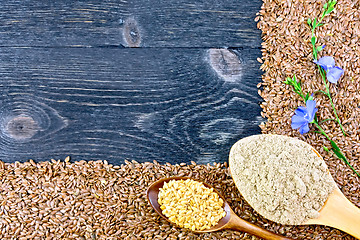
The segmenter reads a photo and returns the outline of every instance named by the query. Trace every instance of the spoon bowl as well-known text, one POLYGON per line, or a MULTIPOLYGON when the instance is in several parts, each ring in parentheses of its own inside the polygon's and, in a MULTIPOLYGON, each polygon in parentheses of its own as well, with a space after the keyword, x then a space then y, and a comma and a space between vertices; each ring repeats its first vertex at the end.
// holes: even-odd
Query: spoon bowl
MULTIPOLYGON (((333 190, 330 194, 322 207, 319 211, 319 217, 309 219, 301 224, 299 225, 314 225, 312 224, 330 226, 339 229, 359 239, 360 239, 360 209, 357 207, 346 198, 334 181, 333 182, 335 186, 333 190)), ((246 146, 253 141, 257 142, 257 149, 263 150, 264 145, 261 139, 264 134, 257 135, 254 135, 241 139, 231 147, 229 162, 229 166, 231 174, 236 173, 235 162, 236 162, 235 157, 239 152, 235 150, 239 146, 246 146)), ((292 139, 293 141, 302 142, 317 155, 319 161, 326 165, 321 155, 310 145, 298 139, 288 137, 283 135, 267 134, 273 138, 271 139, 280 139, 288 141, 292 139)), ((235 181, 235 184, 248 203, 260 214, 260 209, 250 201, 247 198, 241 190, 243 186, 235 181)), ((327 172, 328 176, 333 180, 329 170, 327 172)), ((274 218, 269 220, 276 221, 274 218)))
MULTIPOLYGON (((242 219, 237 216, 230 207, 223 196, 215 189, 207 183, 202 182, 207 188, 211 188, 222 198, 224 202, 223 207, 226 213, 226 215, 222 218, 219 221, 216 225, 208 229, 200 230, 196 230, 192 232, 198 233, 202 233, 218 231, 222 230, 229 229, 245 232, 264 239, 271 240, 284 240, 291 239, 273 233, 257 226, 242 219)), ((171 180, 185 180, 191 178, 185 177, 172 177, 160 179, 148 187, 147 193, 147 197, 150 204, 157 213, 162 217, 168 221, 173 224, 162 212, 158 199, 159 189, 162 188, 165 182, 169 182, 171 180)), ((195 181, 201 182, 197 180, 195 181)))
MULTIPOLYGON (((171 180, 182 180, 191 179, 187 177, 171 177, 169 178, 164 178, 159 180, 155 182, 148 188, 147 193, 147 197, 151 205, 158 214, 165 219, 170 222, 168 218, 163 214, 159 203, 158 204, 158 199, 159 189, 162 188, 165 182, 169 182, 171 180)), ((227 223, 229 222, 231 215, 232 210, 231 209, 229 205, 216 189, 214 189, 214 193, 215 191, 224 201, 224 206, 223 206, 226 213, 225 217, 219 220, 218 224, 208 229, 203 230, 199 230, 193 231, 199 233, 211 232, 215 231, 222 230, 227 223)), ((211 186, 206 183, 202 182, 206 188, 212 188, 211 186)))

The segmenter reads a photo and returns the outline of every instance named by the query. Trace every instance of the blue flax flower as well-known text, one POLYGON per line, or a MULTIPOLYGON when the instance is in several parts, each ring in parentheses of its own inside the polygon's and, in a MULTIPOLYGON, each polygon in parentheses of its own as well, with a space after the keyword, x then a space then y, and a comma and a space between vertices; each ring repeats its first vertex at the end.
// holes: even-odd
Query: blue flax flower
POLYGON ((325 70, 327 79, 329 82, 334 83, 336 84, 344 72, 344 70, 339 67, 335 66, 335 60, 330 56, 325 56, 314 62, 320 66, 325 70))
POLYGON ((309 132, 309 126, 308 124, 313 122, 317 108, 315 108, 316 104, 316 100, 307 100, 306 103, 306 107, 301 106, 296 109, 295 111, 295 115, 292 117, 292 121, 291 125, 292 129, 299 129, 300 134, 303 134, 309 132))

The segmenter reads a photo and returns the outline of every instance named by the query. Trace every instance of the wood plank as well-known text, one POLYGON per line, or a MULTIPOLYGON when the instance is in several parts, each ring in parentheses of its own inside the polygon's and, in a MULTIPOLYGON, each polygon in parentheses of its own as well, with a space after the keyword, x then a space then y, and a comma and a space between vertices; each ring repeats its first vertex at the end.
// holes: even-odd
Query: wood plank
POLYGON ((138 23, 140 30, 140 36, 144 39, 141 45, 147 47, 250 47, 260 47, 261 41, 261 32, 257 29, 255 19, 256 13, 261 9, 262 0, 224 0, 220 1, 216 0, 198 1, 186 0, 151 1, 135 0, 131 10, 131 15, 138 23))
POLYGON ((260 79, 259 63, 255 60, 260 54, 257 49, 200 49, 106 48, 0 48, 0 159, 7 162, 24 161, 30 158, 39 161, 51 158, 65 158, 68 154, 75 160, 85 159, 90 160, 105 159, 114 164, 122 164, 124 159, 134 159, 140 162, 156 160, 163 162, 176 163, 194 161, 201 163, 226 161, 231 145, 240 138, 260 132, 258 125, 262 121, 256 86, 260 79))
POLYGON ((156 47, 260 47, 261 40, 259 31, 254 20, 256 12, 260 10, 262 0, 225 0, 221 1, 213 0, 202 1, 178 0, 158 1, 128 0, 110 0, 104 1, 88 0, 68 1, 64 0, 52 1, 40 1, 32 0, 26 1, 12 0, 8 1, 0 0, 2 13, 0 17, 0 46, 38 46, 53 47, 76 46, 95 47, 99 46, 156 47))
POLYGON ((52 47, 75 46, 83 46, 87 47, 92 46, 121 46, 123 39, 121 27, 124 21, 129 15, 129 4, 127 0, 117 0, 105 1, 91 0, 69 1, 64 0, 54 1, 41 1, 31 0, 27 1, 15 0, 0 0, 1 7, 0 24, 0 46, 39 46, 52 47))

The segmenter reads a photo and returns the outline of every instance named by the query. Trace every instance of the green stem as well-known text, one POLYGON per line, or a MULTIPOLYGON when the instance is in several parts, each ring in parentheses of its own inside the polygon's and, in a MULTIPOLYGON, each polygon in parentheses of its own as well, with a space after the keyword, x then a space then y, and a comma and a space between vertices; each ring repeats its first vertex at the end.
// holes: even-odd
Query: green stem
POLYGON ((360 175, 353 167, 348 161, 344 154, 341 151, 337 146, 335 142, 332 140, 330 138, 320 126, 317 121, 313 121, 313 122, 319 130, 321 134, 325 136, 329 141, 337 147, 337 151, 339 152, 339 156, 338 153, 337 155, 334 149, 333 150, 339 159, 343 160, 345 163, 345 164, 349 166, 358 177, 360 177, 360 175))
POLYGON ((312 122, 314 123, 319 130, 321 134, 323 134, 330 142, 331 140, 327 134, 325 132, 320 126, 317 121, 312 122))
POLYGON ((346 134, 344 130, 340 120, 335 109, 335 106, 334 105, 331 97, 329 97, 331 105, 334 111, 334 114, 339 125, 344 136, 346 136, 346 134))
MULTIPOLYGON (((317 60, 318 56, 317 54, 316 45, 312 43, 313 49, 313 55, 315 60, 317 60)), ((315 28, 313 28, 312 31, 312 37, 316 37, 314 32, 315 30, 315 28)))
POLYGON ((326 94, 329 99, 334 112, 334 114, 339 125, 344 136, 346 136, 346 134, 343 128, 343 126, 339 118, 333 102, 330 92, 329 86, 326 80, 326 77, 325 72, 318 64, 318 67, 320 71, 320 73, 323 79, 326 90, 326 94))
POLYGON ((320 120, 320 124, 327 121, 335 121, 336 123, 336 119, 326 119, 321 121, 320 120))
POLYGON ((303 93, 301 89, 298 93, 304 100, 306 103, 306 98, 303 93))
MULTIPOLYGON (((324 13, 317 24, 318 26, 322 21, 323 19, 326 15, 324 13)), ((316 25, 315 27, 317 27, 316 25)), ((315 31, 315 28, 314 29, 315 31)))
MULTIPOLYGON (((324 70, 318 65, 317 65, 321 75, 326 89, 326 93, 324 92, 327 97, 329 98, 331 106, 332 106, 334 114, 342 132, 345 137, 346 135, 346 134, 337 113, 331 96, 329 86, 326 80, 326 74, 324 70)), ((317 52, 315 44, 312 44, 313 48, 314 61, 315 60, 317 60, 317 52)), ((312 29, 312 36, 315 36, 314 32, 316 27, 315 25, 312 29)), ((318 24, 321 22, 324 16, 323 15, 318 24)))
POLYGON ((318 93, 322 93, 326 96, 328 96, 328 93, 324 91, 320 90, 318 90, 314 92, 314 94, 318 93))

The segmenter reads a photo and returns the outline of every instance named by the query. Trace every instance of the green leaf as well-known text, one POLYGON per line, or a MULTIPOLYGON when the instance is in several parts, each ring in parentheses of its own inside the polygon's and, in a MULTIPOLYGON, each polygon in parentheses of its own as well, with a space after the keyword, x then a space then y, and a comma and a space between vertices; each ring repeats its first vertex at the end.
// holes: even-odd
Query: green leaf
POLYGON ((332 149, 336 156, 340 159, 345 161, 344 156, 341 154, 342 153, 334 149, 332 149))
POLYGON ((343 160, 353 171, 356 174, 360 177, 360 175, 353 167, 348 161, 334 141, 330 140, 331 146, 333 147, 332 149, 333 151, 339 159, 343 160))
POLYGON ((307 23, 311 28, 311 24, 312 22, 310 18, 307 19, 307 23))
POLYGON ((289 77, 288 76, 284 82, 285 84, 292 85, 292 79, 289 77))
POLYGON ((326 13, 326 15, 331 13, 334 9, 334 7, 328 7, 330 8, 326 11, 325 15, 326 13))
POLYGON ((335 150, 340 151, 340 149, 337 145, 333 140, 330 140, 331 145, 335 150))
POLYGON ((301 90, 301 86, 299 89, 299 86, 297 82, 293 82, 293 86, 295 90, 296 92, 297 90, 297 92, 301 90))
POLYGON ((323 46, 318 46, 316 49, 316 51, 321 52, 319 51, 323 50, 323 46))
POLYGON ((294 75, 293 79, 294 87, 296 90, 300 92, 301 90, 301 84, 300 80, 299 83, 296 79, 296 76, 294 75))
POLYGON ((312 45, 314 45, 315 47, 316 41, 316 37, 314 36, 312 36, 311 41, 312 45))
POLYGON ((316 17, 313 21, 312 26, 316 26, 317 22, 317 18, 316 17))
POLYGON ((323 146, 323 149, 327 152, 329 152, 329 149, 325 146, 323 146))
POLYGON ((330 140, 331 145, 333 149, 332 149, 335 154, 336 154, 338 158, 343 160, 347 162, 347 159, 346 158, 342 153, 340 149, 337 145, 333 140, 330 140))
POLYGON ((305 101, 309 100, 309 98, 310 94, 308 93, 307 92, 305 99, 305 101))
POLYGON ((325 3, 323 6, 324 9, 326 10, 328 6, 328 3, 325 3))
POLYGON ((317 27, 322 26, 325 24, 323 23, 319 23, 317 26, 317 27))
POLYGON ((335 0, 330 0, 329 3, 329 4, 330 7, 334 7, 336 5, 337 1, 335 0))
MULTIPOLYGON (((316 113, 315 114, 314 119, 317 124, 318 120, 316 113)), ((319 132, 322 134, 324 133, 319 132)))

